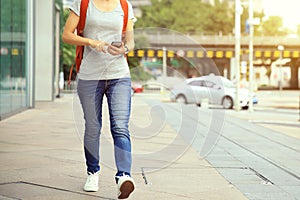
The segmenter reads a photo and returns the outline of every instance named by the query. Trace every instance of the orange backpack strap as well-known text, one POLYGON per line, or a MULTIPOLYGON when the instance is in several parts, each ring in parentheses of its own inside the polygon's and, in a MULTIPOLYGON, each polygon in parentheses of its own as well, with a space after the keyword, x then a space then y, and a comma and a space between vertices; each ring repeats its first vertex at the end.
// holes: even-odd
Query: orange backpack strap
MULTIPOLYGON (((79 21, 77 27, 77 35, 82 36, 83 36, 83 33, 86 21, 86 17, 89 1, 90 0, 81 0, 80 9, 80 14, 79 21)), ((84 46, 77 46, 76 49, 76 71, 79 72, 80 67, 83 56, 84 46)))
POLYGON ((77 35, 78 35, 82 36, 86 21, 86 15, 88 7, 89 1, 90 0, 81 0, 80 9, 80 14, 79 21, 77 27, 77 35))
POLYGON ((128 4, 127 0, 120 0, 120 1, 124 14, 123 26, 122 33, 125 33, 126 31, 128 20, 128 4))
MULTIPOLYGON (((89 1, 90 0, 81 0, 80 8, 80 12, 79 21, 77 27, 77 35, 82 36, 83 36, 83 31, 85 26, 86 20, 86 15, 88 7, 89 1)), ((76 46, 76 54, 75 58, 76 72, 79 72, 80 67, 82 58, 83 58, 83 54, 84 46, 76 46)), ((68 83, 69 86, 71 81, 73 70, 74 64, 73 64, 70 70, 69 78, 68 83)))
MULTIPOLYGON (((128 4, 127 0, 120 0, 121 5, 124 13, 123 25, 122 32, 122 40, 125 44, 126 31, 128 22, 128 4)), ((124 57, 127 57, 126 53, 125 55, 124 53, 124 57)))

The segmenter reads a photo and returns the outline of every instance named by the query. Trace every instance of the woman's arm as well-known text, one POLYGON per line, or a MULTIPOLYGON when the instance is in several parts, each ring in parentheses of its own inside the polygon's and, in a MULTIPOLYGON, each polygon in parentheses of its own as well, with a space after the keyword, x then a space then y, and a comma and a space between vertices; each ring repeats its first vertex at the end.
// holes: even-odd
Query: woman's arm
POLYGON ((133 20, 128 20, 128 22, 125 35, 125 39, 126 43, 125 45, 128 47, 129 51, 135 50, 134 49, 135 45, 134 38, 134 24, 133 20))
POLYGON ((90 47, 95 48, 99 51, 103 51, 104 53, 105 49, 104 46, 109 44, 107 42, 94 40, 87 38, 79 36, 76 34, 75 33, 76 28, 79 22, 79 16, 77 16, 72 10, 66 22, 62 36, 63 43, 64 42, 72 45, 83 46, 92 46, 90 47))
POLYGON ((128 20, 128 21, 125 34, 125 40, 126 44, 122 43, 122 46, 120 47, 119 48, 112 45, 109 45, 109 46, 108 50, 110 54, 114 55, 125 54, 127 50, 126 47, 127 47, 129 51, 135 50, 134 49, 135 44, 134 41, 134 27, 133 29, 134 24, 133 20, 128 20))

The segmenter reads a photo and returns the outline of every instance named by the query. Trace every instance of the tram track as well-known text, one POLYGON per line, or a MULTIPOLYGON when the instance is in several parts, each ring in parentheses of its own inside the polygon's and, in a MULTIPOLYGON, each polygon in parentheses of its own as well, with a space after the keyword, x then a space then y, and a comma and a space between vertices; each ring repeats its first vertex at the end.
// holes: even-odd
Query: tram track
MULTIPOLYGON (((272 136, 267 136, 257 133, 249 127, 239 122, 243 119, 239 119, 236 117, 229 116, 225 114, 223 127, 230 125, 237 127, 242 130, 243 130, 252 134, 253 135, 249 137, 256 137, 256 141, 261 139, 266 140, 267 143, 272 143, 279 146, 273 150, 281 148, 285 148, 292 152, 290 154, 299 154, 300 158, 300 150, 290 146, 289 145, 272 138, 269 138, 272 136)), ((300 181, 300 175, 292 170, 287 168, 279 162, 262 153, 248 147, 235 139, 231 138, 231 137, 221 133, 219 136, 219 139, 223 139, 240 148, 250 153, 254 156, 260 158, 277 168, 290 175, 300 181)), ((179 115, 183 114, 182 118, 183 117, 187 117, 195 123, 199 123, 201 126, 205 126, 207 128, 211 128, 214 134, 220 134, 215 131, 212 125, 210 124, 206 124, 202 122, 197 118, 195 114, 191 113, 189 114, 186 112, 181 112, 175 107, 170 104, 164 104, 170 109, 176 110, 179 114, 179 115)), ((250 126, 259 126, 246 120, 242 120, 250 126)), ((210 112, 222 112, 224 111, 212 110, 210 112)), ((206 134, 200 133, 203 138, 206 134)), ((181 105, 184 106, 190 106, 188 105, 181 105)), ((251 168, 251 166, 247 166, 251 168)), ((286 135, 281 134, 284 136, 286 135)), ((200 112, 202 111, 197 111, 200 112)))

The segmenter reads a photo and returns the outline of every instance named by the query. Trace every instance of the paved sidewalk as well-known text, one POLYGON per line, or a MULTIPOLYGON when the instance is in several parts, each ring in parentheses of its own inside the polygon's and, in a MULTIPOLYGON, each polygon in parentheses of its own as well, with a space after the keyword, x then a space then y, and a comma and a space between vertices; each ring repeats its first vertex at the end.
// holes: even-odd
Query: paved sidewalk
POLYGON ((300 91, 293 90, 281 91, 273 90, 275 91, 258 91, 257 94, 258 100, 258 104, 254 106, 254 112, 249 112, 248 110, 244 110, 237 112, 233 110, 227 112, 232 116, 240 118, 248 121, 282 133, 298 139, 300 139, 300 134, 299 130, 300 124, 300 91))
POLYGON ((298 90, 286 90, 280 91, 276 90, 273 90, 269 91, 258 91, 257 94, 259 102, 256 107, 267 107, 275 109, 292 109, 299 110, 300 108, 300 91, 298 90))
MULTIPOLYGON (((114 170, 108 165, 103 166, 100 178, 100 191, 95 193, 87 193, 82 191, 82 187, 86 179, 85 167, 81 141, 76 129, 73 116, 72 101, 73 96, 65 93, 62 98, 51 102, 43 102, 37 103, 36 108, 18 114, 0 122, 0 154, 1 158, 0 173, 0 199, 81 199, 116 199, 116 186, 114 182, 114 170)), ((138 187, 129 199, 146 200, 184 199, 207 200, 242 200, 246 198, 243 194, 221 176, 206 160, 199 158, 198 153, 189 147, 178 160, 174 160, 170 165, 155 171, 142 171, 135 170, 133 176, 138 187)), ((162 131, 147 143, 139 142, 133 137, 133 149, 146 152, 168 145, 169 140, 176 135, 167 124, 162 131)), ((151 112, 142 98, 133 98, 133 120, 141 126, 147 124, 147 119, 143 117, 145 113, 151 112)), ((178 139, 178 147, 185 145, 183 140, 178 139)), ((150 166, 151 160, 145 160, 145 166, 150 166)), ((162 158, 157 158, 156 163, 164 162, 162 158)), ((108 127, 103 128, 105 133, 108 127)))

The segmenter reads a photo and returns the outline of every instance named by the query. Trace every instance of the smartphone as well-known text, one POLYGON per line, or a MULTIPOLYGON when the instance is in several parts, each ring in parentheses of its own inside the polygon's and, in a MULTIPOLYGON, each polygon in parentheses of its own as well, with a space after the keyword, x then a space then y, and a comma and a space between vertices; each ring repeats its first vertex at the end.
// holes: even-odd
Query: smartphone
POLYGON ((122 46, 122 42, 118 41, 115 41, 111 43, 111 45, 119 48, 122 46))

